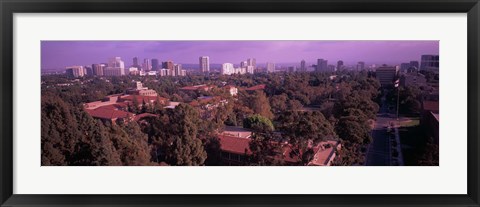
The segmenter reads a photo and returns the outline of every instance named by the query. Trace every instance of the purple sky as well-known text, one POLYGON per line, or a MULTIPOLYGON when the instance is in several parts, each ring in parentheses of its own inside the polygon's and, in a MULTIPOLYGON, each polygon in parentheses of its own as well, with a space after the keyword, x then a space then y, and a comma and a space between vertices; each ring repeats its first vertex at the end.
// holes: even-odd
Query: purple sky
POLYGON ((318 58, 328 59, 328 64, 335 64, 339 60, 343 60, 346 65, 355 64, 359 61, 363 61, 369 64, 397 64, 414 60, 420 60, 421 54, 439 54, 439 41, 41 41, 41 61, 42 69, 62 68, 72 65, 90 65, 94 63, 100 63, 107 62, 108 58, 117 56, 122 58, 125 62, 126 67, 132 65, 132 57, 138 57, 140 63, 145 58, 157 58, 160 62, 172 59, 175 63, 190 64, 197 64, 199 56, 210 56, 210 63, 223 63, 227 62, 237 64, 251 57, 256 59, 258 63, 273 62, 278 64, 285 63, 298 63, 303 59, 309 64, 314 64, 318 58))

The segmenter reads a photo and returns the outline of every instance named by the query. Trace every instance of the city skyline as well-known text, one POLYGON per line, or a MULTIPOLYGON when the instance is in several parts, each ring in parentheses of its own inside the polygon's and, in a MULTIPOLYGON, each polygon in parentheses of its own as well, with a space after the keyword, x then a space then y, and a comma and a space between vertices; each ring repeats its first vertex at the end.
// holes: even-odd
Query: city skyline
POLYGON ((428 54, 439 55, 439 41, 42 41, 41 48, 42 55, 41 60, 41 69, 59 69, 74 65, 89 65, 95 63, 101 63, 112 57, 122 57, 126 67, 133 65, 133 58, 137 56, 140 60, 147 59, 157 59, 161 62, 171 60, 176 63, 187 64, 195 64, 200 56, 209 56, 211 64, 231 63, 238 65, 249 58, 255 58, 258 63, 263 65, 268 62, 279 64, 296 63, 304 60, 309 64, 315 64, 318 59, 324 59, 335 65, 338 60, 342 60, 345 65, 353 65, 360 61, 370 64, 397 64, 413 60, 420 61, 421 55, 428 54))

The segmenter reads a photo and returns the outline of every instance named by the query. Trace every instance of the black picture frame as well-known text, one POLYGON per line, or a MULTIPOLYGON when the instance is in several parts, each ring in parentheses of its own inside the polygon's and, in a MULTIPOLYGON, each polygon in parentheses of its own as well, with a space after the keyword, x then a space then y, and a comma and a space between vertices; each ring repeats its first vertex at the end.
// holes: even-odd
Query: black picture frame
POLYGON ((479 78, 479 50, 480 46, 479 35, 480 6, 478 0, 338 0, 231 0, 227 1, 217 0, 89 0, 83 1, 79 0, 0 0, 1 20, 1 46, 0 57, 1 69, 0 112, 1 116, 0 135, 1 142, 0 177, 0 202, 2 206, 163 206, 394 206, 480 206, 479 195, 479 127, 478 122, 479 78), (117 12, 155 13, 159 12, 172 13, 202 12, 225 13, 223 12, 254 13, 258 12, 273 13, 285 12, 298 13, 322 12, 335 13, 415 13, 419 12, 428 13, 468 13, 468 153, 468 193, 464 195, 25 195, 13 194, 13 120, 13 90, 13 14, 18 13, 115 13, 117 12))

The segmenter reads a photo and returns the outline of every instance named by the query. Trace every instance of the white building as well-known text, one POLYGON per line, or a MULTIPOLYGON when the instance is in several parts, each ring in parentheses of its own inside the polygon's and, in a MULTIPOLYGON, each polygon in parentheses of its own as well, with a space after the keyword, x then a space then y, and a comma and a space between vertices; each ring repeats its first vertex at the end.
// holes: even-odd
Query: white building
POLYGON ((85 75, 85 71, 83 66, 68 66, 70 67, 66 67, 66 74, 70 77, 83 77, 85 75))
POLYGON ((268 73, 272 73, 275 72, 275 63, 267 62, 266 66, 267 70, 268 73))
POLYGON ((151 70, 152 68, 151 60, 146 58, 147 59, 144 59, 143 67, 142 68, 147 71, 151 70))
POLYGON ((254 66, 250 66, 250 65, 246 67, 246 72, 252 74, 253 74, 255 70, 255 67, 254 66))
POLYGON ((233 64, 231 63, 223 63, 222 65, 221 74, 224 75, 230 75, 235 73, 235 69, 233 64))
POLYGON ((125 75, 125 70, 124 63, 121 59, 120 57, 113 57, 115 58, 110 58, 108 64, 108 68, 107 66, 104 70, 104 75, 107 76, 121 76, 125 75))
POLYGON ((207 56, 203 56, 199 58, 199 64, 201 72, 208 72, 210 71, 209 62, 209 57, 207 56))

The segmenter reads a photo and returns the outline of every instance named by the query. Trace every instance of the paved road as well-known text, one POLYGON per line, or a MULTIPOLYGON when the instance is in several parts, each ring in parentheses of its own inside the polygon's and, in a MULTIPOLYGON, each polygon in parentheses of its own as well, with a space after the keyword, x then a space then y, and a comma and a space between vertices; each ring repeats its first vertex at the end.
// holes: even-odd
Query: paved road
POLYGON ((387 109, 386 105, 382 99, 382 105, 377 115, 377 119, 375 123, 375 127, 372 131, 373 142, 369 144, 367 153, 366 157, 366 161, 365 165, 370 166, 387 166, 391 165, 391 157, 390 159, 391 153, 391 147, 390 140, 388 135, 387 128, 390 124, 390 123, 396 119, 392 115, 387 113, 387 109))

